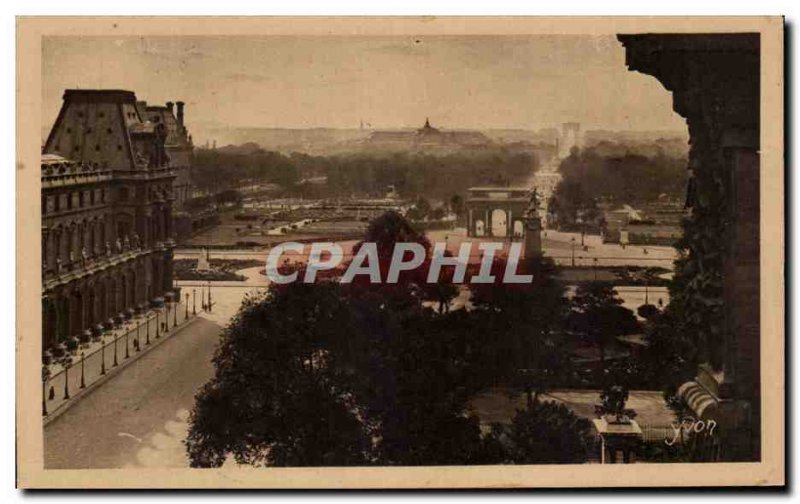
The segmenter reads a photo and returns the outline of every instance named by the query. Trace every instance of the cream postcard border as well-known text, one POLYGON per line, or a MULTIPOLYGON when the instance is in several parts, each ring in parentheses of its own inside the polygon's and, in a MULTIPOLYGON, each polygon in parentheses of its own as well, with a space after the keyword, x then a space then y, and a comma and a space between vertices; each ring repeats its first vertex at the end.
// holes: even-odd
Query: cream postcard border
POLYGON ((777 485, 785 482, 784 255, 784 186, 783 17, 296 17, 29 17, 17 19, 17 281, 16 372, 17 486, 24 488, 495 488, 536 487, 607 487, 777 485), (40 169, 41 37, 51 35, 76 36, 200 35, 204 36, 335 35, 500 35, 724 32, 761 32, 761 287, 762 463, 496 466, 430 467, 173 469, 45 470, 43 466, 43 435, 40 392, 41 316, 40 169))

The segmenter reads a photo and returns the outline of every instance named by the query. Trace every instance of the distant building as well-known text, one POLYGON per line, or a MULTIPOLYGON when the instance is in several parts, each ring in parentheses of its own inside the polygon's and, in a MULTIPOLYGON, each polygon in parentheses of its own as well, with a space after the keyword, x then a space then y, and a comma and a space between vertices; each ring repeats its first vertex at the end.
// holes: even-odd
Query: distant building
POLYGON ((423 127, 415 130, 374 131, 364 142, 364 146, 375 149, 390 150, 401 150, 450 151, 465 148, 472 148, 492 145, 492 140, 482 133, 477 131, 442 131, 432 126, 427 118, 423 127))
POLYGON ((175 173, 168 154, 169 129, 162 121, 154 123, 145 115, 133 92, 120 90, 65 90, 62 107, 44 146, 41 160, 43 320, 43 350, 75 337, 89 338, 154 304, 160 304, 172 288, 173 233, 172 210, 175 199, 173 184, 175 173))

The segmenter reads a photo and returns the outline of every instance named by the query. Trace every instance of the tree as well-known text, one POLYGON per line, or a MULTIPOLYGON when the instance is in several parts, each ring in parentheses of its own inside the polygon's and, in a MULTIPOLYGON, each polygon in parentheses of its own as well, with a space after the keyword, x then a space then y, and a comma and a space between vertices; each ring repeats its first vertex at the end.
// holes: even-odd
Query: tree
POLYGON ((533 273, 533 283, 512 285, 500 283, 506 266, 505 258, 496 257, 491 269, 496 281, 490 284, 470 284, 474 309, 470 312, 477 334, 484 335, 481 374, 488 383, 502 382, 515 390, 524 392, 530 408, 536 404, 538 396, 570 376, 570 363, 565 341, 564 324, 569 310, 563 287, 555 278, 555 265, 550 258, 538 258, 535 263, 523 262, 520 266, 520 273, 533 273))
POLYGON ((578 285, 575 295, 572 300, 572 312, 570 316, 570 324, 573 330, 577 331, 584 339, 596 346, 600 354, 601 368, 605 368, 607 347, 619 336, 635 332, 640 328, 632 311, 622 306, 623 300, 617 296, 612 283, 604 282, 589 282, 578 285))
POLYGON ((519 464, 574 464, 586 462, 589 447, 588 442, 592 426, 587 419, 579 417, 562 404, 551 401, 547 401, 523 410, 518 410, 509 426, 495 425, 488 437, 485 450, 499 462, 519 464))
MULTIPOLYGON (((327 276, 314 284, 294 283, 272 286, 267 296, 248 298, 226 331, 214 359, 215 376, 199 393, 191 416, 187 448, 193 466, 218 467, 231 455, 237 462, 256 465, 468 464, 480 461, 482 447, 477 419, 464 416, 467 399, 477 390, 472 365, 478 360, 470 343, 470 321, 463 310, 449 313, 424 307, 424 291, 417 288, 420 276, 428 276, 426 267, 412 272, 395 285, 344 285, 327 276)), ((391 212, 371 223, 364 240, 376 242, 381 263, 396 241, 427 242, 400 216, 391 212)))
POLYGON ((586 227, 595 228, 599 227, 599 221, 601 213, 598 207, 596 198, 590 196, 582 183, 569 180, 563 180, 557 185, 548 205, 548 213, 550 217, 560 228, 585 230, 586 227))
POLYGON ((240 463, 255 465, 355 465, 369 462, 371 445, 348 390, 348 376, 332 361, 347 344, 346 339, 354 324, 337 283, 321 284, 293 283, 273 289, 267 297, 249 297, 224 333, 220 345, 214 357, 215 375, 199 392, 191 416, 186 445, 192 467, 220 467, 229 455, 240 463))
POLYGON ((455 194, 450 197, 449 203, 450 205, 450 211, 459 217, 461 217, 465 210, 465 206, 464 201, 462 196, 458 194, 455 194))
POLYGON ((653 321, 660 313, 660 311, 655 305, 647 303, 640 306, 637 310, 637 314, 641 317, 648 321, 653 321))

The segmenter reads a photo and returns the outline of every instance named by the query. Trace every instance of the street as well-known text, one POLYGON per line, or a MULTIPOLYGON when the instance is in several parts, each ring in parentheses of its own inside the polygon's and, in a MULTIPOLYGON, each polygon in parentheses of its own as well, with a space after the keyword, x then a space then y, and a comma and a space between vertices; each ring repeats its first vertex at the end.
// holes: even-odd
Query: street
POLYGON ((194 401, 194 393, 214 374, 211 360, 221 329, 219 324, 202 317, 141 358, 82 399, 44 429, 45 468, 119 468, 145 466, 166 467, 186 467, 188 463, 182 442, 186 433, 188 416, 194 401))

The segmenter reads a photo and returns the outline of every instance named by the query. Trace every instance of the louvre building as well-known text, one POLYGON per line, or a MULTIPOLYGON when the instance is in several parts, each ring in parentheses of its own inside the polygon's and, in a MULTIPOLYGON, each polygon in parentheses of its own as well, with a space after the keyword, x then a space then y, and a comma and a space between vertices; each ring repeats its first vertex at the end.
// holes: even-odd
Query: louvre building
POLYGON ((177 198, 185 198, 188 190, 187 174, 192 142, 183 124, 183 103, 178 102, 178 117, 174 116, 171 102, 165 107, 148 107, 131 92, 122 90, 65 90, 61 109, 44 145, 41 158, 43 314, 43 351, 74 337, 85 341, 145 310, 172 298, 172 265, 174 242, 172 214, 177 198))

